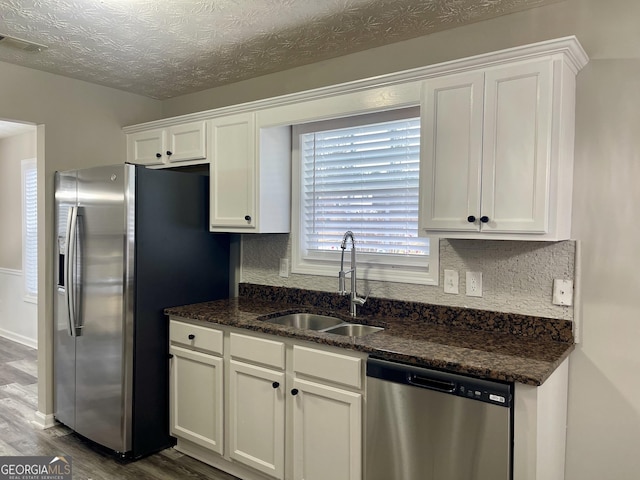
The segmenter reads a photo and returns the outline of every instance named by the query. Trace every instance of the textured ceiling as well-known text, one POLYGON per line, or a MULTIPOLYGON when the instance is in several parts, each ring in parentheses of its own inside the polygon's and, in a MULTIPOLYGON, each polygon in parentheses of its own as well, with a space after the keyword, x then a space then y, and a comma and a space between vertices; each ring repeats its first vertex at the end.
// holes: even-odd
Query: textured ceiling
POLYGON ((28 52, 0 43, 0 60, 112 87, 158 99, 163 99, 306 64, 521 10, 555 2, 560 0, 208 0, 0 0, 0 33, 48 46, 43 52, 28 52))

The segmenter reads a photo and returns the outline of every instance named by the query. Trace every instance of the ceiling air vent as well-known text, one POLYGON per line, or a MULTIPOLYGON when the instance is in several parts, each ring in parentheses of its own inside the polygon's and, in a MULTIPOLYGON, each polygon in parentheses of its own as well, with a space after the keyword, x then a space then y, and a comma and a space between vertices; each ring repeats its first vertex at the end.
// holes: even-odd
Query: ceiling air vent
POLYGON ((0 46, 4 46, 21 50, 29 52, 40 52, 46 50, 48 47, 44 45, 9 36, 7 35, 0 34, 0 46))

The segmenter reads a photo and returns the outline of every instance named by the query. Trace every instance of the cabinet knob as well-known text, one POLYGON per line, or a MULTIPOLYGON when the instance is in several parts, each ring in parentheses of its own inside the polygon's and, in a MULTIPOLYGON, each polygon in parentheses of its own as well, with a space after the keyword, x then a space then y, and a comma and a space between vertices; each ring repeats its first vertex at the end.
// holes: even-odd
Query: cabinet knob
POLYGON ((291 390, 291 394, 294 396, 296 396, 299 392, 299 390, 294 388, 294 389, 291 390))
POLYGON ((172 354, 168 354, 168 358, 171 359, 175 356, 172 354))
POLYGON ((272 385, 273 388, 276 389, 280 386, 279 382, 273 382, 272 385))
POLYGON ((472 223, 476 221, 476 217, 472 215, 471 215, 467 217, 467 221, 470 223, 472 223))
POLYGON ((170 151, 166 151, 166 154, 169 156, 173 155, 172 154, 172 152, 170 151))
POLYGON ((245 215, 244 219, 248 222, 252 221, 251 220, 251 216, 249 215, 245 215))
POLYGON ((159 153, 156 153, 156 158, 160 158, 163 156, 159 153))
POLYGON ((489 217, 485 216, 482 216, 480 219, 481 222, 484 223, 488 223, 489 221, 489 217))
POLYGON ((191 340, 195 339, 195 335, 193 334, 189 334, 188 337, 189 340, 191 340))

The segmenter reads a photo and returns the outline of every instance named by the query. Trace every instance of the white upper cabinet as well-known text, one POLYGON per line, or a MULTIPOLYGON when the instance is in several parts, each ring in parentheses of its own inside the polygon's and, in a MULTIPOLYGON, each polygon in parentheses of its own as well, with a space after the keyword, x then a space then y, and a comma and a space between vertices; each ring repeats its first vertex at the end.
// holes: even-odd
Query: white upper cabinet
POLYGON ((421 203, 421 228, 451 231, 456 230, 477 230, 477 225, 467 222, 468 211, 472 211, 476 216, 480 209, 482 150, 482 126, 484 77, 482 73, 471 73, 439 78, 425 82, 424 103, 422 110, 421 132, 421 172, 420 181, 421 203))
POLYGON ((212 144, 210 164, 210 230, 216 232, 259 233, 286 233, 290 231, 290 172, 291 144, 289 127, 260 128, 256 121, 256 114, 252 112, 216 118, 210 122, 212 144))
POLYGON ((459 238, 561 240, 570 238, 573 158, 573 139, 575 76, 560 54, 546 58, 508 63, 467 73, 442 76, 423 82, 420 228, 423 234, 459 238))
POLYGON ((154 129, 152 130, 144 131, 127 135, 127 161, 130 163, 150 166, 164 164, 164 158, 163 154, 166 143, 166 129, 154 129))
POLYGON ((454 238, 561 240, 570 238, 575 108, 575 76, 589 59, 575 37, 566 37, 352 82, 126 127, 128 161, 156 168, 209 164, 211 177, 210 224, 211 232, 252 233, 289 233, 291 217, 291 125, 409 107, 422 106, 419 227, 421 234, 454 238))
POLYGON ((207 159, 207 137, 206 122, 201 121, 177 125, 167 128, 167 149, 165 152, 168 162, 172 163, 207 159))
POLYGON ((256 159, 255 120, 255 114, 247 113, 218 118, 211 121, 212 154, 210 160, 210 216, 211 230, 241 229, 246 230, 255 228, 256 195, 255 188, 256 159))
POLYGON ((164 128, 159 128, 132 133, 127 135, 127 161, 131 163, 149 166, 168 167, 187 162, 189 165, 205 163, 207 159, 207 133, 205 120, 174 125, 164 128))

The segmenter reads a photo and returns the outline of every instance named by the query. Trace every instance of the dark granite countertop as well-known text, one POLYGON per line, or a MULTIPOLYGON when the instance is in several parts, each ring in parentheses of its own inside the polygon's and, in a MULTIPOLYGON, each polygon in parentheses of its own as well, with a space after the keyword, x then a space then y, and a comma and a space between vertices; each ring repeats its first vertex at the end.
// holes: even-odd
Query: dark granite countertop
POLYGON ((241 284, 240 297, 165 309, 167 315, 203 322, 235 327, 364 352, 382 358, 490 379, 540 386, 570 353, 574 347, 570 330, 571 322, 560 320, 428 305, 415 303, 370 299, 371 306, 355 319, 348 316, 348 307, 343 297, 302 290, 241 284), (359 337, 347 337, 330 333, 305 330, 264 322, 266 318, 288 313, 303 311, 338 316, 348 322, 383 326, 385 330, 359 337))

